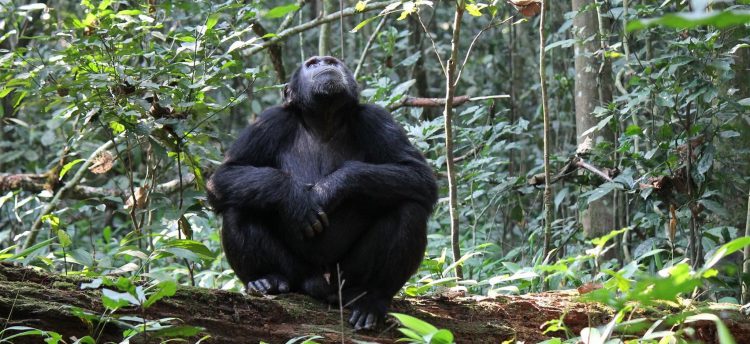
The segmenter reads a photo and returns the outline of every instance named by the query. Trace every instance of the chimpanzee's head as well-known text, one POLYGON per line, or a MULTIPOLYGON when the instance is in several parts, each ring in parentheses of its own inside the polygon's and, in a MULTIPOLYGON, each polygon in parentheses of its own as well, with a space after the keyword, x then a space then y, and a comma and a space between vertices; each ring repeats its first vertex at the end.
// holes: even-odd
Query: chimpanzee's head
POLYGON ((284 90, 284 100, 286 105, 294 105, 304 108, 311 108, 321 105, 341 105, 358 101, 358 86, 350 70, 339 60, 330 56, 316 56, 310 58, 297 68, 284 90))

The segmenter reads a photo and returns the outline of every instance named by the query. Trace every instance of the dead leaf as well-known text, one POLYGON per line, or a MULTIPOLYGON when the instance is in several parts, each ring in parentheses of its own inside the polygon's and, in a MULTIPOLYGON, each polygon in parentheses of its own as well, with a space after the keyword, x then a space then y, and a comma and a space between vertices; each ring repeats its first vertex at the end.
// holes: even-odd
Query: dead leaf
POLYGON ((134 196, 129 197, 124 207, 126 209, 131 209, 135 205, 137 209, 145 208, 146 202, 146 187, 136 187, 135 189, 134 196))
POLYGON ((602 287, 604 286, 600 283, 596 283, 590 282, 584 284, 577 288, 578 291, 581 295, 592 292, 596 290, 604 288, 602 287))
POLYGON ((516 8, 523 16, 528 17, 533 17, 541 12, 542 0, 508 0, 508 2, 516 8))
POLYGON ((578 145, 576 152, 577 156, 584 156, 590 154, 593 148, 593 142, 591 138, 587 136, 582 143, 578 145))
POLYGON ((677 228, 677 220, 676 209, 674 205, 675 204, 670 204, 670 218, 668 227, 668 231, 667 235, 670 241, 670 242, 674 242, 675 237, 677 228))
POLYGON ((93 173, 98 174, 102 174, 107 172, 113 167, 114 157, 112 153, 108 151, 102 151, 93 159, 93 163, 88 169, 93 173))

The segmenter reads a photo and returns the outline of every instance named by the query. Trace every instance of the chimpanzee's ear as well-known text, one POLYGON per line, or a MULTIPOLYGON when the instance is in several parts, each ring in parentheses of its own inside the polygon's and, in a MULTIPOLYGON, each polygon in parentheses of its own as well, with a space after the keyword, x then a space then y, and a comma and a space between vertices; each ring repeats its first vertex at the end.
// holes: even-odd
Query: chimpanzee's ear
POLYGON ((288 105, 292 103, 295 97, 294 91, 291 88, 289 83, 285 83, 283 90, 283 99, 284 105, 288 105))

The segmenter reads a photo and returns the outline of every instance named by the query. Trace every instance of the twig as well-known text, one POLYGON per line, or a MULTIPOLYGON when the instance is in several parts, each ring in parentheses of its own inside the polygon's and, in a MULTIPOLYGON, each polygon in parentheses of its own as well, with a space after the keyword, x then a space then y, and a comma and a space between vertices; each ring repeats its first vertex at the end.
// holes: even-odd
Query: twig
POLYGON ((340 324, 341 340, 342 344, 345 344, 344 316, 343 294, 342 291, 344 282, 341 278, 341 273, 340 266, 337 262, 336 266, 337 268, 337 275, 338 285, 337 292, 338 290, 339 308, 340 324))
POLYGON ((612 182, 613 180, 608 174, 604 172, 589 164, 581 159, 578 159, 575 163, 576 166, 583 168, 590 171, 599 176, 605 180, 609 182, 612 182))
MULTIPOLYGON (((608 173, 586 162, 581 158, 577 156, 573 156, 568 162, 557 174, 550 179, 550 184, 554 184, 561 179, 573 174, 578 168, 582 168, 595 174, 608 182, 612 182, 613 180, 608 173)), ((529 185, 538 185, 544 183, 545 179, 545 173, 540 173, 528 178, 527 183, 529 185)))
MULTIPOLYGON (((247 56, 252 55, 284 40, 290 36, 333 21, 338 20, 343 17, 348 17, 358 13, 354 8, 348 8, 341 11, 335 12, 305 23, 282 31, 278 33, 273 37, 262 43, 242 52, 247 56)), ((361 12, 364 12, 383 9, 393 2, 388 1, 380 2, 368 3, 361 12)))
MULTIPOLYGON (((416 15, 416 16, 423 30, 426 34, 430 40, 432 44, 433 50, 438 60, 444 75, 447 75, 445 64, 442 60, 440 54, 438 50, 435 42, 431 34, 424 24, 418 11, 417 10, 416 15)), ((434 13, 433 16, 434 18, 434 13)))
POLYGON ((354 79, 356 80, 358 75, 365 60, 368 54, 372 44, 374 40, 378 34, 381 30, 387 20, 388 14, 384 14, 381 19, 379 23, 370 37, 367 42, 363 50, 357 65, 353 74, 354 79))
POLYGON ((62 197, 63 194, 75 186, 83 177, 88 168, 93 162, 97 155, 113 146, 116 140, 124 137, 122 134, 110 140, 107 141, 94 151, 87 160, 83 162, 72 179, 59 189, 52 199, 40 213, 35 221, 32 225, 29 235, 26 240, 23 246, 25 250, 34 245, 42 224, 42 219, 52 211, 57 205, 62 197))
POLYGON ((485 27, 481 29, 479 33, 474 37, 468 49, 464 59, 457 75, 456 80, 460 80, 461 75, 467 63, 472 50, 479 37, 486 31, 490 29, 501 25, 509 21, 514 16, 511 16, 500 22, 494 24, 491 22, 485 27))

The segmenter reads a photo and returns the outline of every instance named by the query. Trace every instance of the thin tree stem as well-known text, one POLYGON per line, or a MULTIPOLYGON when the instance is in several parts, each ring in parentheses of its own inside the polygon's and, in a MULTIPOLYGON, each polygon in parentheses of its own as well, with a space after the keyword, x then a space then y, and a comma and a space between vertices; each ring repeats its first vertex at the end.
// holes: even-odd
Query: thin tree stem
MULTIPOLYGON (((451 42, 451 55, 448 61, 446 71, 446 100, 444 114, 444 120, 446 147, 446 160, 449 190, 449 211, 451 222, 451 238, 453 261, 456 262, 461 259, 457 195, 456 175, 454 163, 454 153, 452 124, 453 104, 456 82, 456 62, 458 55, 459 38, 461 26, 461 20, 464 9, 464 1, 459 0, 457 4, 451 42)), ((455 264, 455 273, 457 278, 463 279, 463 273, 460 264, 455 264)))
MULTIPOLYGON (((750 246, 745 246, 743 252, 743 276, 750 273, 750 246)), ((746 217, 745 236, 750 238, 750 190, 748 193, 748 203, 746 217)), ((750 300, 750 286, 745 282, 743 285, 742 302, 743 304, 748 303, 748 300, 750 300)))
POLYGON ((387 19, 388 14, 384 14, 381 19, 379 23, 370 37, 367 42, 363 50, 357 65, 354 71, 353 76, 355 80, 356 80, 359 73, 374 41, 374 40, 382 29, 387 19))
POLYGON ((547 11, 548 1, 544 0, 542 4, 539 29, 539 73, 541 89, 542 110, 544 125, 543 143, 544 154, 543 152, 545 181, 544 196, 544 238, 543 251, 546 260, 551 250, 551 239, 553 216, 552 185, 551 184, 551 172, 549 159, 550 153, 550 121, 548 109, 548 101, 545 65, 545 48, 546 36, 544 27, 547 11))

